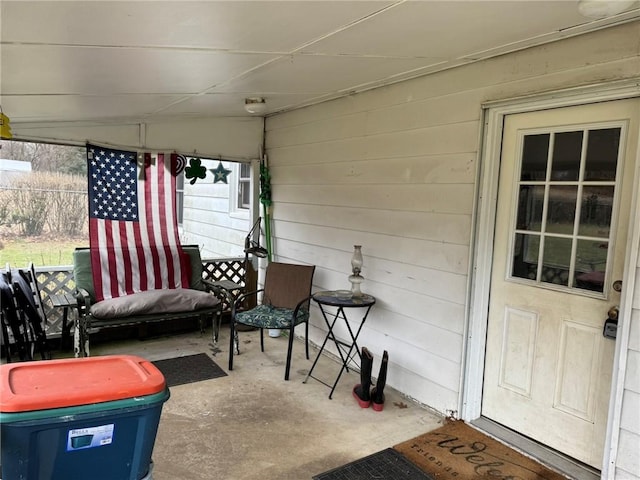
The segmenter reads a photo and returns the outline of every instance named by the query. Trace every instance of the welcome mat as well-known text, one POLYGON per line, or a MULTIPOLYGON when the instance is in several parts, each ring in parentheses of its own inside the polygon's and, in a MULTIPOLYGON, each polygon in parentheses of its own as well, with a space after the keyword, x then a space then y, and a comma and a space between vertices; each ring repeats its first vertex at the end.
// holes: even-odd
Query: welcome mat
POLYGON ((437 480, 484 479, 510 478, 522 480, 566 480, 566 478, 503 444, 483 434, 461 421, 453 421, 438 429, 397 445, 393 448, 437 480))
POLYGON ((203 353, 193 355, 171 358, 152 362, 163 374, 168 387, 176 386, 215 378, 222 377, 227 375, 208 355, 203 353))
POLYGON ((370 480, 374 479, 397 480, 435 480, 423 472, 395 450, 389 448, 313 477, 313 480, 370 480))

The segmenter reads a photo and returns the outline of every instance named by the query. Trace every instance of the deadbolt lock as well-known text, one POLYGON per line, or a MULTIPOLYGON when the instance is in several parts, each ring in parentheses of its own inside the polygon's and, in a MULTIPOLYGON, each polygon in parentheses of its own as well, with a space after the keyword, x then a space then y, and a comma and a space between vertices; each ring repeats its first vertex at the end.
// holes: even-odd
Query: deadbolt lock
POLYGON ((616 338, 618 322, 619 310, 618 306, 611 306, 607 313, 608 318, 605 321, 603 331, 603 336, 607 338, 615 339, 616 338))

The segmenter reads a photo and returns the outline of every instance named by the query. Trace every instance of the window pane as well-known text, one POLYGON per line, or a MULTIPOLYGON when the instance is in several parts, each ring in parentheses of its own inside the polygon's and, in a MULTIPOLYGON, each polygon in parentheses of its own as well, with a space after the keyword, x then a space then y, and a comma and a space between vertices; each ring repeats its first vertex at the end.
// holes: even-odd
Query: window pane
POLYGON ((184 224, 183 223, 184 203, 184 194, 181 190, 180 192, 176 192, 176 213, 177 223, 180 225, 184 224))
POLYGON ((184 173, 181 173, 176 176, 176 218, 179 225, 183 225, 184 201, 184 173))
POLYGON ((573 286, 593 291, 603 292, 605 272, 609 245, 607 241, 599 241, 579 240, 577 244, 577 251, 575 271, 575 276, 573 286))
POLYGON ((551 186, 549 189, 548 210, 547 217, 546 231, 552 233, 572 234, 573 232, 576 208, 577 190, 577 186, 551 186))
POLYGON ((579 178, 580 163, 582 146, 583 132, 581 131, 557 133, 554 139, 554 144, 551 173, 550 180, 575 181, 579 178))
POLYGON ((583 186, 581 210, 581 216, 579 230, 579 234, 585 236, 609 238, 610 228, 612 213, 614 190, 614 186, 583 186))
POLYGON ((546 178, 546 174, 550 134, 538 134, 536 135, 526 135, 524 138, 522 157, 521 181, 544 181, 546 178))
POLYGON ((539 236, 535 235, 516 234, 515 239, 515 246, 514 250, 512 276, 525 279, 536 280, 537 274, 537 269, 539 250, 539 236))
POLYGON ((569 270, 571 255, 572 239, 553 237, 547 236, 544 243, 543 266, 541 278, 542 282, 568 286, 569 270))
POLYGON ((541 227, 542 216, 544 200, 544 186, 525 186, 520 187, 518 202, 517 224, 516 229, 521 230, 540 231, 541 227))
POLYGON ((246 209, 250 207, 250 200, 251 202, 250 193, 251 195, 250 188, 250 183, 245 181, 241 181, 238 186, 238 208, 242 209, 246 209))
POLYGON ((584 180, 598 181, 615 180, 618 153, 620 138, 620 128, 613 128, 609 129, 589 130, 587 146, 588 145, 586 157, 585 171, 584 180))

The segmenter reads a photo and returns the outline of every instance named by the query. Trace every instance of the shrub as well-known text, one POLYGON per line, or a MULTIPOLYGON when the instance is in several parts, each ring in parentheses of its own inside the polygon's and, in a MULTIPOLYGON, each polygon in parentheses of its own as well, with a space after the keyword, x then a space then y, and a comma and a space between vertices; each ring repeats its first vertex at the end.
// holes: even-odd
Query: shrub
POLYGON ((69 236, 76 235, 84 231, 87 223, 86 186, 85 179, 74 175, 46 172, 33 172, 13 179, 10 186, 11 221, 19 226, 20 234, 28 236, 42 235, 47 227, 47 232, 54 235, 69 236))
POLYGON ((0 190, 0 226, 7 225, 11 225, 12 209, 12 204, 10 192, 4 190, 0 190))

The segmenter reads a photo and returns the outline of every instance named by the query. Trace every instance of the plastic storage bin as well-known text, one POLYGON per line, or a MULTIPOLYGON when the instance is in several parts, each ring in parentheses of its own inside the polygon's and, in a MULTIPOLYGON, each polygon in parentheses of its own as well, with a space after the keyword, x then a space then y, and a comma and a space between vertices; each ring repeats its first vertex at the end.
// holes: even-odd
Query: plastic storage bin
POLYGON ((0 365, 0 428, 2 480, 149 480, 151 476, 151 457, 163 404, 170 397, 163 374, 150 362, 137 356, 120 355, 72 359, 30 362, 0 365))

